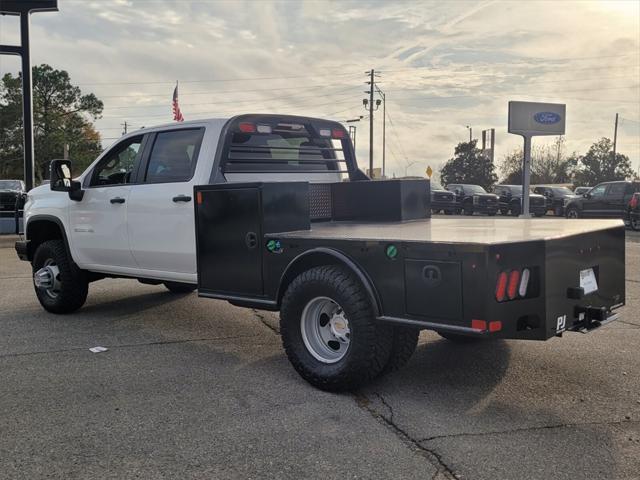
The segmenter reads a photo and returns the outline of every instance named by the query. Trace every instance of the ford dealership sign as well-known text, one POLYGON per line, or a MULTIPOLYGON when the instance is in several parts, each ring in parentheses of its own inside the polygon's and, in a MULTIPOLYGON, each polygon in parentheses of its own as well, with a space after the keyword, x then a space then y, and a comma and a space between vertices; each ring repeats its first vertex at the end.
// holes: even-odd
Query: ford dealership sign
POLYGON ((542 135, 563 135, 565 132, 565 122, 566 106, 563 104, 559 104, 529 102, 509 101, 508 132, 528 137, 542 135))
POLYGON ((534 115, 534 119, 537 123, 544 124, 553 124, 557 123, 561 120, 561 116, 555 113, 551 112, 539 112, 534 115))

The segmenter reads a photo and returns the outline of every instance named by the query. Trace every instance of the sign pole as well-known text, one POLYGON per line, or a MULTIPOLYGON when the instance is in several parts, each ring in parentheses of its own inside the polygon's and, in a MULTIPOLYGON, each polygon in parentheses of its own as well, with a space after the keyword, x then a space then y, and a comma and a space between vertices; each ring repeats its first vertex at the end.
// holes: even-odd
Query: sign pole
POLYGON ((16 55, 21 56, 23 111, 23 137, 24 159, 24 179, 27 192, 33 188, 34 178, 34 148, 32 92, 32 73, 31 69, 29 36, 30 30, 30 13, 35 12, 58 11, 57 0, 1 0, 0 5, 0 15, 20 16, 20 36, 21 42, 20 46, 10 45, 0 45, 0 55, 16 55))
POLYGON ((525 218, 531 218, 530 211, 530 185, 531 163, 531 136, 524 135, 524 145, 523 168, 522 170, 523 174, 522 178, 523 182, 522 189, 522 197, 523 201, 522 210, 520 217, 525 218))

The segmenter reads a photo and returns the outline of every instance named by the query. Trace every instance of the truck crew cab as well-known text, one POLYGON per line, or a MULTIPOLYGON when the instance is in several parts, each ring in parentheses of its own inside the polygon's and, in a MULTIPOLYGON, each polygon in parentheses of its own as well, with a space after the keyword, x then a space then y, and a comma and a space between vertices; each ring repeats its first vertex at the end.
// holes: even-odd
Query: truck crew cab
POLYGON ((496 214, 498 209, 498 199, 496 195, 489 193, 482 187, 478 185, 462 184, 450 184, 445 187, 456 195, 456 213, 463 213, 466 215, 472 215, 475 213, 483 213, 492 216, 496 214))
POLYGON ((634 181, 614 181, 610 182, 604 182, 595 186, 581 196, 568 199, 565 205, 565 214, 567 218, 624 218, 630 201, 634 193, 640 192, 640 182, 634 181))
POLYGON ((174 293, 198 289, 199 296, 226 300, 237 306, 280 311, 281 333, 285 353, 298 373, 314 386, 328 390, 348 390, 404 365, 416 347, 419 329, 431 329, 454 342, 498 338, 544 340, 571 331, 590 331, 615 319, 614 310, 624 304, 624 225, 618 220, 564 222, 517 220, 430 218, 430 183, 425 180, 370 181, 358 168, 349 136, 339 123, 313 118, 276 115, 242 115, 230 118, 187 122, 146 129, 127 135, 98 158, 83 174, 73 180, 70 161, 52 161, 50 190, 43 186, 31 191, 25 209, 25 239, 15 244, 19 257, 32 263, 35 293, 46 311, 70 313, 84 304, 90 282, 106 277, 128 277, 148 283, 163 283, 174 293))
POLYGON ((575 194, 569 189, 565 187, 550 185, 551 186, 542 185, 538 185, 533 188, 533 192, 536 194, 543 195, 547 201, 547 210, 552 212, 556 216, 564 216, 564 204, 570 199, 575 197, 575 194))
POLYGON ((431 212, 436 213, 442 212, 447 215, 451 215, 455 213, 456 209, 456 199, 455 194, 446 190, 440 184, 435 182, 432 179, 431 184, 431 212))

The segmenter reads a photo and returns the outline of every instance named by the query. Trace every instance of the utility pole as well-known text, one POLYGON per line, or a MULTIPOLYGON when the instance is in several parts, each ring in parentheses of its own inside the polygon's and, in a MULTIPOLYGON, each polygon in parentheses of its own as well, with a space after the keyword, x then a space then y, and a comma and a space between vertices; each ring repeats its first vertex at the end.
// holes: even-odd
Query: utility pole
POLYGON ((369 123, 370 123, 369 128, 369 174, 372 178, 373 174, 373 170, 374 132, 374 100, 375 72, 373 68, 370 71, 370 79, 369 83, 370 87, 369 92, 369 116, 370 114, 369 123))
POLYGON ((124 123, 120 124, 123 126, 123 130, 122 135, 126 135, 128 132, 128 124, 126 120, 125 119, 124 123))
POLYGON ((381 95, 382 99, 383 111, 383 143, 382 164, 382 177, 385 178, 386 158, 386 96, 384 92, 380 88, 376 86, 377 91, 381 95))
POLYGON ((614 133, 613 146, 613 160, 615 163, 616 155, 617 140, 618 122, 619 114, 617 113, 616 112, 615 119, 614 133))
POLYGON ((468 125, 466 127, 469 131, 469 142, 472 142, 472 127, 468 125))

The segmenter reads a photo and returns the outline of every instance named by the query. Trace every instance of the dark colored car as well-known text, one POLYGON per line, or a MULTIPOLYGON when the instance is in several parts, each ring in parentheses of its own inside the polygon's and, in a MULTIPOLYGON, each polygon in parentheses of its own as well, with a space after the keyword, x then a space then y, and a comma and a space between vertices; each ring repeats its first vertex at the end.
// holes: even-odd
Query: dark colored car
POLYGON ((437 182, 431 181, 431 209, 433 213, 443 212, 447 215, 451 215, 455 212, 456 206, 456 199, 454 194, 446 190, 437 182))
POLYGON ((640 182, 624 181, 613 181, 611 182, 605 182, 597 185, 584 194, 567 200, 565 204, 565 214, 567 218, 624 218, 627 212, 628 206, 634 193, 640 192, 640 182))
POLYGON ((534 193, 542 195, 546 197, 547 209, 548 211, 552 211, 555 216, 564 216, 564 207, 565 199, 574 197, 576 195, 569 188, 554 186, 536 186, 533 190, 534 193))
POLYGON ((634 193, 629 203, 627 213, 627 220, 632 229, 636 231, 640 231, 640 193, 634 193))
POLYGON ((445 188, 455 194, 455 209, 456 213, 463 213, 466 215, 472 215, 477 212, 492 216, 496 214, 498 209, 498 199, 496 195, 489 193, 482 187, 478 185, 464 184, 450 184, 445 188))
MULTIPOLYGON (((508 215, 517 216, 521 214, 522 210, 522 194, 523 190, 521 185, 498 185, 493 189, 499 199, 499 209, 502 215, 508 215)), ((541 217, 545 215, 547 211, 547 200, 545 196, 534 193, 529 194, 529 212, 537 217, 541 217)))
POLYGON ((576 195, 583 195, 583 194, 588 192, 592 187, 588 186, 581 186, 575 188, 573 193, 576 195))
POLYGON ((20 180, 0 180, 0 215, 4 216, 14 216, 16 207, 17 200, 25 191, 24 183, 20 180))

